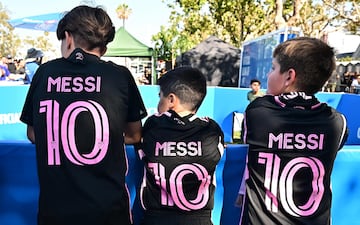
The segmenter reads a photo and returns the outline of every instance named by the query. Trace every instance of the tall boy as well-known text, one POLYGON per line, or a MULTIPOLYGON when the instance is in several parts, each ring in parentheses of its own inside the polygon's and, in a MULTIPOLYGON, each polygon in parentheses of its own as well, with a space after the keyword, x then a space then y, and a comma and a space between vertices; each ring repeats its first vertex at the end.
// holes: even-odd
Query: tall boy
POLYGON ((206 94, 206 79, 199 70, 188 67, 182 67, 168 72, 159 79, 160 93, 160 100, 158 104, 158 113, 148 118, 144 124, 143 135, 143 148, 139 152, 140 156, 144 161, 146 170, 141 190, 141 197, 142 205, 145 210, 143 225, 184 225, 188 224, 211 225, 211 213, 214 203, 215 175, 215 168, 223 152, 224 145, 223 133, 216 122, 208 118, 200 118, 195 115, 206 94))
MULTIPOLYGON (((252 102, 246 109, 243 127, 243 139, 249 146, 246 176, 246 195, 241 224, 262 225, 285 224, 315 224, 330 225, 331 198, 330 179, 333 166, 337 151, 341 149, 347 137, 347 130, 345 117, 324 103, 320 103, 314 95, 318 92, 331 75, 335 67, 334 53, 332 48, 320 40, 306 37, 301 37, 284 42, 274 49, 272 68, 268 75, 268 84, 267 95, 252 102)), ((244 182, 239 195, 244 195, 244 182)))
POLYGON ((30 86, 20 120, 27 124, 28 139, 36 145, 37 167, 40 187, 39 200, 38 225, 111 225, 115 224, 132 225, 132 217, 130 212, 129 197, 125 182, 127 167, 127 160, 123 144, 133 144, 141 141, 141 119, 146 116, 146 110, 133 77, 128 69, 110 62, 103 61, 100 57, 105 54, 107 44, 113 40, 115 33, 115 29, 110 17, 101 7, 76 6, 60 20, 57 29, 57 36, 61 43, 62 58, 58 58, 41 65, 36 71, 30 86))

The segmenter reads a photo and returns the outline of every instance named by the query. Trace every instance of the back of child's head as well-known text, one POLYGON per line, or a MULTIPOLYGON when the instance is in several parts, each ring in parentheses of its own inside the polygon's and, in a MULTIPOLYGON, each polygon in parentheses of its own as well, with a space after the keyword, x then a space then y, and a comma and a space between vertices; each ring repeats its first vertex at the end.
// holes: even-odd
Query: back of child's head
POLYGON ((102 50, 106 50, 106 45, 114 39, 115 33, 115 28, 112 23, 111 19, 104 9, 97 7, 93 7, 82 5, 74 8, 70 11, 65 14, 64 16, 59 22, 56 33, 59 40, 63 40, 65 37, 65 30, 73 35, 75 41, 78 46, 77 47, 85 48, 87 50, 92 50, 98 47, 102 50))
POLYGON ((206 95, 206 79, 202 72, 197 69, 190 67, 179 67, 169 71, 165 74, 159 79, 159 83, 160 89, 164 96, 167 96, 171 93, 175 94, 180 100, 180 103, 184 105, 188 105, 189 110, 197 111, 206 95))
POLYGON ((330 77, 336 67, 334 49, 319 39, 307 37, 299 37, 297 38, 291 39, 280 44, 276 47, 273 53, 273 58, 276 59, 280 66, 280 74, 292 68, 296 71, 296 76, 295 85, 298 91, 302 91, 308 94, 314 94, 319 91, 330 77))

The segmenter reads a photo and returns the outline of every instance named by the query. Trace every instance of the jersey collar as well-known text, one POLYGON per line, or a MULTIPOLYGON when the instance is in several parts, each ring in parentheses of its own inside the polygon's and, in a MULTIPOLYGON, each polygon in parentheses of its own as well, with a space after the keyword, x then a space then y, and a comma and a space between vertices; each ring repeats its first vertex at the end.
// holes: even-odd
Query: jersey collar
POLYGON ((86 64, 88 62, 97 61, 100 59, 95 55, 94 55, 87 53, 80 48, 76 48, 70 55, 67 59, 68 60, 74 63, 79 64, 86 64))
POLYGON ((275 100, 277 104, 278 104, 282 107, 286 107, 302 109, 314 109, 320 106, 321 104, 318 100, 314 95, 307 95, 303 92, 291 92, 289 93, 285 93, 278 96, 275 96, 275 100))

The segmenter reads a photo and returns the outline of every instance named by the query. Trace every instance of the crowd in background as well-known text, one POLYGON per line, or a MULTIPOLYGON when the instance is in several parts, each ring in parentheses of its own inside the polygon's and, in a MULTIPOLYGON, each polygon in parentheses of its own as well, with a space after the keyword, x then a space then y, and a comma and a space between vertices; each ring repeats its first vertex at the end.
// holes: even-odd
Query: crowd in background
POLYGON ((1 57, 0 66, 0 81, 20 81, 25 83, 23 84, 28 84, 31 82, 32 78, 42 61, 44 55, 42 51, 34 48, 29 48, 24 59, 16 59, 9 55, 1 57))
POLYGON ((335 72, 334 72, 333 76, 328 80, 324 86, 322 91, 327 92, 342 92, 349 93, 360 94, 360 73, 354 72, 350 72, 346 72, 342 74, 335 72))

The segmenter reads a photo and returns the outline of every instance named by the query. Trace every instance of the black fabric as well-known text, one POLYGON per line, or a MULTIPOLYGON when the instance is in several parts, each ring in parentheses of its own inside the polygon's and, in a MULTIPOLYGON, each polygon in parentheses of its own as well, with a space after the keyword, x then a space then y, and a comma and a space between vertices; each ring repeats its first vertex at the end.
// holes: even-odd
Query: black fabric
MULTIPOLYGON (((186 218, 194 213, 197 215, 208 215, 207 221, 211 216, 209 213, 213 207, 214 201, 214 195, 215 169, 217 164, 221 157, 223 150, 223 134, 219 126, 213 120, 206 118, 199 118, 194 115, 190 115, 185 117, 181 117, 172 110, 162 114, 156 114, 148 118, 144 125, 143 134, 143 147, 139 152, 140 157, 144 153, 143 159, 146 167, 145 179, 141 188, 141 196, 142 204, 145 210, 145 215, 150 215, 146 211, 150 212, 159 211, 165 215, 171 214, 186 218)), ((163 224, 167 223, 172 224, 173 220, 166 220, 161 222, 163 224)), ((182 221, 176 221, 176 224, 189 224, 182 221)), ((148 218, 145 216, 145 222, 148 218)))
POLYGON ((157 212, 152 211, 146 213, 146 219, 141 222, 140 225, 170 225, 168 224, 175 225, 213 225, 212 221, 211 220, 211 212, 210 210, 208 211, 202 211, 201 213, 187 214, 186 216, 178 213, 164 212, 163 211, 157 212))
POLYGON ((345 117, 327 105, 318 101, 314 96, 307 96, 303 93, 289 93, 279 96, 266 96, 258 98, 247 106, 243 127, 243 136, 245 143, 249 144, 249 148, 247 165, 248 177, 246 184, 245 210, 242 219, 242 224, 261 225, 284 224, 315 224, 330 225, 331 196, 330 181, 333 165, 337 152, 343 145, 347 137, 347 131, 345 117))
POLYGON ((123 133, 127 122, 139 121, 146 116, 146 111, 135 82, 129 70, 124 67, 100 60, 97 56, 85 53, 80 49, 76 49, 68 59, 62 58, 51 61, 40 66, 34 77, 27 96, 20 120, 34 128, 36 139, 37 162, 40 185, 39 212, 39 224, 75 224, 79 225, 120 224, 130 224, 129 207, 129 197, 125 185, 125 175, 127 168, 127 161, 125 153, 123 133))

